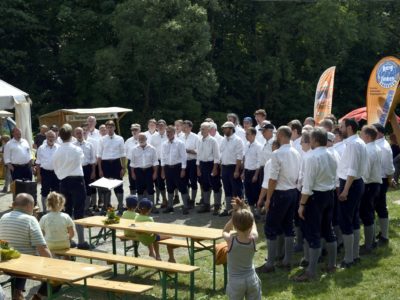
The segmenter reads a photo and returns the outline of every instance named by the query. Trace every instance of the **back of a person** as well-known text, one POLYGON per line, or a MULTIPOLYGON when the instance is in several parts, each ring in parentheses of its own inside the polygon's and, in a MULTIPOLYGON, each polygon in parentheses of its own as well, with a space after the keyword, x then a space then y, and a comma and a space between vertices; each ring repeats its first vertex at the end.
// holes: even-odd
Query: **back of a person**
POLYGON ((39 225, 36 219, 26 213, 19 211, 15 210, 5 214, 0 220, 0 235, 1 239, 7 241, 9 245, 20 252, 24 254, 36 255, 36 251, 35 242, 40 242, 39 236, 43 236, 41 234, 39 225))
POLYGON ((70 217, 66 214, 61 212, 49 212, 40 219, 40 225, 45 234, 45 239, 48 246, 50 250, 66 249, 70 247, 70 242, 68 232, 68 227, 73 226, 73 222, 70 217))
MULTIPOLYGON (((122 216, 120 217, 123 219, 135 220, 135 219, 138 214, 134 211, 127 210, 125 211, 124 211, 122 216)), ((128 237, 136 237, 136 233, 134 231, 130 230, 124 230, 124 235, 128 237)))
POLYGON ((254 255, 256 251, 255 242, 252 238, 248 243, 243 243, 239 241, 236 236, 232 238, 231 248, 228 251, 227 261, 228 271, 228 277, 243 278, 254 275, 255 271, 253 260, 254 255))
MULTIPOLYGON (((136 235, 138 240, 143 244, 147 246, 155 241, 155 235, 153 234, 141 233, 137 233, 136 235)), ((135 222, 137 223, 142 222, 154 222, 153 218, 147 215, 137 214, 135 218, 135 222)))
MULTIPOLYGON (((297 150, 293 147, 288 144, 287 145, 283 145, 271 155, 276 158, 280 165, 279 175, 278 182, 276 189, 278 190, 286 188, 281 187, 280 182, 284 182, 295 188, 296 186, 301 165, 301 157, 297 150)), ((274 158, 271 161, 271 171, 275 169, 274 162, 274 158)))

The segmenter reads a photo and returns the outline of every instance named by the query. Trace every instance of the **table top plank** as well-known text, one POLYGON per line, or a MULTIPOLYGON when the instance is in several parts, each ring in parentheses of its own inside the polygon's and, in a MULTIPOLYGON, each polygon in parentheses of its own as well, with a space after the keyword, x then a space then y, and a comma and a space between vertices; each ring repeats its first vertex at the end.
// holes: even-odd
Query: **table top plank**
POLYGON ((4 272, 42 280, 52 280, 66 283, 70 283, 97 275, 111 270, 111 268, 107 266, 92 265, 90 264, 64 260, 22 254, 19 258, 0 262, 0 270, 4 272))
POLYGON ((141 222, 136 223, 132 220, 126 219, 120 219, 120 224, 110 224, 106 225, 102 222, 106 218, 103 216, 95 216, 82 219, 75 220, 76 224, 86 227, 100 227, 119 230, 131 230, 136 232, 153 233, 163 235, 169 235, 171 236, 188 238, 200 240, 216 240, 222 238, 222 229, 211 228, 207 227, 190 226, 186 225, 170 223, 150 222, 141 222))

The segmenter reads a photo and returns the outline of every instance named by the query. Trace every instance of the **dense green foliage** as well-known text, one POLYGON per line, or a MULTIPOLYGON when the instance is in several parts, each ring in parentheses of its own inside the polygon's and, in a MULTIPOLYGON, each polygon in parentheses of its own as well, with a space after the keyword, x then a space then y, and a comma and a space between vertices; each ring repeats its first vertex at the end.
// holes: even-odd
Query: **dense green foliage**
POLYGON ((0 78, 30 93, 34 103, 33 110, 34 118, 43 113, 59 108, 108 106, 109 105, 133 108, 135 112, 126 117, 125 123, 135 120, 142 123, 150 117, 164 117, 169 122, 177 118, 190 118, 198 123, 207 115, 222 120, 227 112, 237 112, 240 116, 251 115, 255 109, 262 107, 266 109, 271 120, 279 125, 293 118, 301 119, 312 114, 315 89, 320 74, 331 65, 337 65, 333 110, 338 116, 365 104, 365 91, 370 71, 380 58, 387 55, 399 55, 400 1, 364 1, 360 0, 338 1, 322 0, 308 1, 175 0, 2 0, 0 4, 0 78))

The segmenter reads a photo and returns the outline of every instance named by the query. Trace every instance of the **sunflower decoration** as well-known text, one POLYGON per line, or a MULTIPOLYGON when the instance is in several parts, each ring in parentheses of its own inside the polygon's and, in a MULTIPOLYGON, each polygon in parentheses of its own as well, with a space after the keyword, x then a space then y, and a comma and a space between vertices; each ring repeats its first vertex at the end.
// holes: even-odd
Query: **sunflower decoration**
POLYGON ((107 219, 103 220, 103 223, 107 225, 112 224, 118 224, 120 220, 120 218, 116 213, 115 209, 113 207, 109 207, 107 211, 106 218, 107 219))
POLYGON ((1 260, 4 261, 12 259, 19 258, 20 256, 20 255, 19 251, 15 250, 14 248, 10 247, 8 242, 3 240, 0 240, 0 246, 1 256, 1 260))

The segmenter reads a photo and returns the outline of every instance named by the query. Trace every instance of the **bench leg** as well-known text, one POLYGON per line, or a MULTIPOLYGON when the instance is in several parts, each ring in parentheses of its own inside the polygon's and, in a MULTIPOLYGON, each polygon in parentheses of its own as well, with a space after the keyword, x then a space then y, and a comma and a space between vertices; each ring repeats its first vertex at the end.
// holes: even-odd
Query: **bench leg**
POLYGON ((224 290, 226 290, 227 282, 227 264, 225 264, 223 265, 224 273, 224 290))
MULTIPOLYGON (((190 263, 193 267, 194 266, 195 256, 195 249, 194 245, 195 241, 192 239, 190 239, 190 251, 189 253, 190 263)), ((190 275, 190 299, 193 300, 194 300, 195 289, 194 282, 195 278, 194 277, 194 272, 191 272, 190 275)))
POLYGON ((216 250, 215 252, 216 246, 216 240, 213 240, 213 247, 212 251, 213 257, 213 291, 217 290, 216 289, 216 250))
POLYGON ((167 276, 166 271, 162 271, 161 273, 161 277, 162 293, 162 299, 165 300, 167 299, 167 276))
MULTIPOLYGON (((124 254, 124 256, 127 256, 126 244, 126 240, 123 240, 124 254)), ((125 265, 124 263, 125 275, 127 275, 128 271, 128 267, 126 263, 125 265)))
MULTIPOLYGON (((116 253, 116 230, 112 230, 112 249, 114 256, 116 253)), ((114 272, 114 276, 117 276, 117 264, 114 264, 113 270, 114 272)))
POLYGON ((174 280, 175 294, 174 293, 175 300, 178 300, 178 273, 175 273, 174 280))

